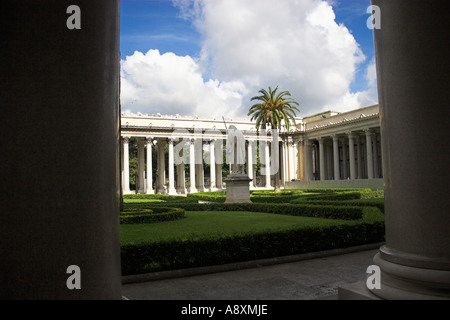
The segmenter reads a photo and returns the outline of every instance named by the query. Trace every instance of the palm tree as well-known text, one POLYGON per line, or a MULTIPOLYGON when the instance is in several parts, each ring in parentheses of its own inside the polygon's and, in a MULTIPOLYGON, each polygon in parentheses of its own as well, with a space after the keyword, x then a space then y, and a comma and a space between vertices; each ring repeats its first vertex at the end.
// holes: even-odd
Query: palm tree
MULTIPOLYGON (((259 90, 260 96, 251 97, 250 101, 258 100, 260 102, 253 105, 249 110, 247 116, 252 115, 251 120, 256 120, 256 129, 266 129, 266 126, 270 126, 272 130, 280 130, 282 127, 282 120, 289 131, 291 119, 295 126, 295 118, 296 114, 295 111, 299 112, 298 107, 299 103, 292 99, 289 91, 282 91, 277 94, 278 86, 273 91, 270 86, 268 92, 263 89, 259 90)), ((273 158, 275 161, 279 161, 279 146, 275 135, 272 134, 274 149, 275 153, 273 158)), ((275 191, 277 192, 281 191, 280 184, 279 174, 275 172, 275 191)))

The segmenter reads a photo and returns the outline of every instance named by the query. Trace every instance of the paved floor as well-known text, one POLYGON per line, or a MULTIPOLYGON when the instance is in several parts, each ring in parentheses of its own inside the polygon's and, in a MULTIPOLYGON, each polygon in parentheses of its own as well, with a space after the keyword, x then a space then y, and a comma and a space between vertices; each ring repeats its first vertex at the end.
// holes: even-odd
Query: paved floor
POLYGON ((368 266, 373 264, 372 260, 378 249, 372 249, 363 251, 332 256, 275 265, 232 271, 170 279, 128 284, 123 284, 123 295, 126 299, 135 300, 313 300, 318 299, 330 300, 337 299, 337 288, 342 285, 356 282, 366 279, 366 271, 368 266))

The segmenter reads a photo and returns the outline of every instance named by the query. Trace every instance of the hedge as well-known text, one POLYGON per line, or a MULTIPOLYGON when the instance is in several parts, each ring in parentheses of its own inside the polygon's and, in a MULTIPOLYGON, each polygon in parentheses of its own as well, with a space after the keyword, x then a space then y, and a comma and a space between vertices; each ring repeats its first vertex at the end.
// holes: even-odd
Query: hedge
POLYGON ((127 208, 120 213, 120 223, 123 224, 153 223, 167 221, 171 221, 180 219, 185 217, 185 210, 180 208, 164 207, 157 207, 150 209, 140 208, 127 208))
POLYGON ((279 256, 297 254, 384 241, 384 223, 379 221, 372 223, 351 222, 329 227, 293 229, 280 231, 272 231, 261 233, 251 233, 237 234, 222 238, 215 236, 196 240, 190 239, 182 241, 166 241, 122 246, 121 250, 122 268, 122 274, 127 275, 158 271, 220 264, 279 256))
MULTIPOLYGON (((363 209, 361 206, 347 206, 345 207, 336 205, 332 206, 328 205, 292 204, 248 203, 201 203, 197 204, 193 203, 177 203, 176 206, 187 211, 241 211, 260 212, 298 216, 302 216, 324 218, 350 220, 355 220, 362 219, 363 209)), ((135 203, 131 204, 127 204, 126 208, 130 208, 134 207, 143 209, 148 208, 155 209, 159 206, 152 203, 147 204, 143 203, 135 203)))

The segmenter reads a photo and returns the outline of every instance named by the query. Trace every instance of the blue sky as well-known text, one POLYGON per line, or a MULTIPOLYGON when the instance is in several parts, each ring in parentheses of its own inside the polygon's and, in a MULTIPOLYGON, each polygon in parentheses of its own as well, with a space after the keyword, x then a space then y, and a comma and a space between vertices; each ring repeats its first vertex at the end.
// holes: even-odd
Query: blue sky
MULTIPOLYGON (((122 60, 131 59, 136 50, 145 55, 149 50, 158 49, 160 57, 167 53, 172 53, 177 57, 190 56, 201 70, 205 85, 210 77, 217 82, 216 89, 220 89, 220 85, 234 82, 233 76, 224 72, 216 72, 201 57, 202 49, 211 49, 207 43, 213 43, 212 34, 198 25, 199 18, 182 18, 182 5, 176 4, 169 0, 158 1, 154 0, 121 0, 121 42, 120 47, 122 60)), ((369 16, 366 12, 367 8, 370 4, 370 0, 333 0, 326 3, 332 7, 335 17, 334 21, 338 25, 344 25, 357 43, 365 59, 357 63, 353 62, 354 69, 352 78, 349 82, 347 96, 368 90, 369 83, 367 77, 368 69, 373 62, 374 52, 372 30, 367 28, 366 23, 369 16)), ((306 108, 315 111, 321 109, 332 108, 328 102, 322 106, 312 100, 305 100, 306 108)), ((146 109, 139 112, 149 112, 157 111, 158 106, 152 107, 150 101, 142 102, 139 108, 146 109)), ((244 95, 245 88, 250 88, 241 75, 236 81, 243 81, 244 85, 240 89, 236 89, 236 93, 244 95)), ((205 4, 202 12, 205 21, 209 21, 207 15, 212 15, 205 4)), ((121 81, 127 81, 131 84, 131 70, 137 69, 128 68, 128 77, 124 77, 121 81)), ((209 62, 218 64, 215 56, 209 56, 209 62)), ((260 0, 250 0, 256 7, 260 0)), ((140 85, 135 84, 133 88, 137 90, 140 85)), ((132 112, 139 111, 130 106, 132 112)), ((213 2, 218 0, 205 0, 205 2, 213 2)), ((221 50, 216 45, 213 50, 221 50)), ((240 7, 234 7, 233 10, 237 11, 240 7)), ((229 89, 226 94, 233 94, 229 89)), ((129 97, 123 101, 131 101, 129 97)), ((126 91, 129 85, 124 85, 126 91)), ((311 2, 316 0, 303 0, 311 2)), ((275 4, 278 0, 273 0, 275 4)), ((186 114, 190 112, 186 110, 186 114)))

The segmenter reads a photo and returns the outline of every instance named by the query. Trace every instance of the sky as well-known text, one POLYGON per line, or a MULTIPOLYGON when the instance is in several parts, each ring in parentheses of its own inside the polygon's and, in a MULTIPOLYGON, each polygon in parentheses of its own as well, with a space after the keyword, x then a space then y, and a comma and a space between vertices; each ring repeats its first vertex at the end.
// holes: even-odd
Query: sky
POLYGON ((201 117, 236 119, 248 119, 247 113, 252 104, 250 98, 259 94, 258 90, 279 87, 279 91, 288 91, 299 104, 298 117, 304 117, 328 110, 343 112, 378 103, 372 30, 367 27, 369 0, 148 0, 121 0, 120 48, 121 52, 121 102, 122 112, 170 115, 197 115, 201 117))

